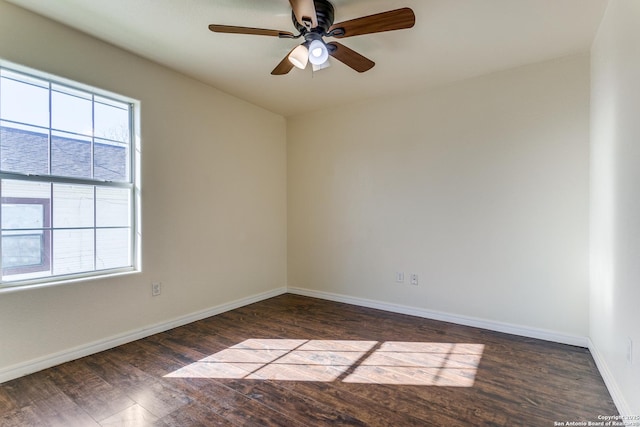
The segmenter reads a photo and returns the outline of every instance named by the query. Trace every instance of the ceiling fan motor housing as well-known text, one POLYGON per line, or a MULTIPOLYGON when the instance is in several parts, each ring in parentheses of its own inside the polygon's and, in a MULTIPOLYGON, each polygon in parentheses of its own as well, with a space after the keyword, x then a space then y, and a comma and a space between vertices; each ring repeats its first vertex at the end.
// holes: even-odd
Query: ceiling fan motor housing
POLYGON ((311 38, 318 38, 317 35, 321 37, 325 35, 333 24, 334 20, 334 7, 328 0, 314 0, 314 3, 316 11, 318 26, 315 28, 308 28, 298 22, 294 13, 292 11, 292 20, 295 27, 308 41, 307 34, 315 33, 316 35, 311 38))

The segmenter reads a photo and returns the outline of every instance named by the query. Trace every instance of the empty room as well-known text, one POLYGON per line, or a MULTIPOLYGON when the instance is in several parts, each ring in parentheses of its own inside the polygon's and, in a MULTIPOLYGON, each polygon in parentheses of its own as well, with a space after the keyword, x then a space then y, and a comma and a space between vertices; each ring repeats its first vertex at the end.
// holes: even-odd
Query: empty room
POLYGON ((640 119, 640 0, 0 0, 0 271, 0 426, 503 426, 640 425, 640 119))

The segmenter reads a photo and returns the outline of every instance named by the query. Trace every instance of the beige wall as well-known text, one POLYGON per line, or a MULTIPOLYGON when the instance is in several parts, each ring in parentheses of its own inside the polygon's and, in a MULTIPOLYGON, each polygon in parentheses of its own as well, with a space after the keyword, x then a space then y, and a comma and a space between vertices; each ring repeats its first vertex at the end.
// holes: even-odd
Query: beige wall
POLYGON ((288 119, 288 285, 301 288, 546 330, 584 338, 588 333, 588 228, 589 56, 576 56, 493 74, 434 90, 346 106, 288 119), (419 286, 407 285, 409 272, 419 274, 419 286), (405 272, 405 284, 395 284, 395 271, 405 272))
POLYGON ((620 410, 629 415, 640 415, 640 147, 640 3, 636 0, 616 0, 610 2, 592 49, 592 83, 591 110, 592 144, 591 167, 591 284, 590 335, 593 349, 603 362, 601 367, 610 377, 609 387, 616 398, 620 410), (633 340, 633 357, 629 362, 627 352, 629 339, 633 340))
POLYGON ((160 66, 0 1, 0 58, 141 100, 143 273, 109 279, 88 281, 62 286, 0 294, 0 370, 106 339, 240 299, 284 288, 286 283, 286 130, 284 118, 251 105, 160 66), (162 281, 162 296, 151 298, 150 281, 162 281))

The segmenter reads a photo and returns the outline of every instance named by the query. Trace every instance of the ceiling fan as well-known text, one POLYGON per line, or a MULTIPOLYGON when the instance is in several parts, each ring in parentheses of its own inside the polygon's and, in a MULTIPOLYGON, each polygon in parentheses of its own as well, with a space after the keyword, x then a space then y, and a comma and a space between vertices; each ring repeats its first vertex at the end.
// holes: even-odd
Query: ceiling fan
POLYGON ((333 57, 358 72, 364 72, 371 69, 375 63, 362 55, 335 41, 327 43, 322 38, 327 37, 341 38, 411 28, 415 23, 415 13, 409 8, 401 8, 358 18, 334 24, 334 6, 327 0, 289 0, 292 8, 292 21, 299 34, 295 35, 292 32, 257 28, 213 24, 208 26, 211 31, 219 33, 246 34, 268 36, 291 39, 304 38, 304 42, 290 51, 271 73, 273 75, 283 75, 288 73, 295 67, 302 69, 306 68, 308 61, 312 64, 314 71, 328 66, 328 56, 333 57))

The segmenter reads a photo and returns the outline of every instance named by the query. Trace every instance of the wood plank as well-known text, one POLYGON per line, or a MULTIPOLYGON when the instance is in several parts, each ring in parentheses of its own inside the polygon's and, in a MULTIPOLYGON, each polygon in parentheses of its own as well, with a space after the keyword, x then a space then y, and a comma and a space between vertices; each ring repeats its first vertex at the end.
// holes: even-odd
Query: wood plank
POLYGON ((22 408, 31 405, 35 402, 45 399, 61 391, 56 387, 48 376, 48 370, 44 370, 21 378, 0 384, 2 393, 9 396, 18 408, 22 408))
POLYGON ((83 359, 80 359, 48 370, 48 376, 57 387, 61 391, 95 420, 101 420, 109 417, 135 404, 133 400, 116 388, 92 372, 83 359))
POLYGON ((9 413, 9 412, 17 410, 18 406, 15 401, 11 396, 6 388, 0 388, 0 414, 5 413, 9 413))
POLYGON ((158 418, 154 415, 138 404, 135 404, 115 414, 100 422, 100 425, 104 427, 111 427, 134 426, 139 427, 152 426, 157 423, 158 418))
POLYGON ((39 400, 21 410, 21 419, 22 425, 31 426, 68 427, 90 427, 99 426, 99 424, 83 410, 67 395, 62 393, 56 393, 45 399, 39 400))

